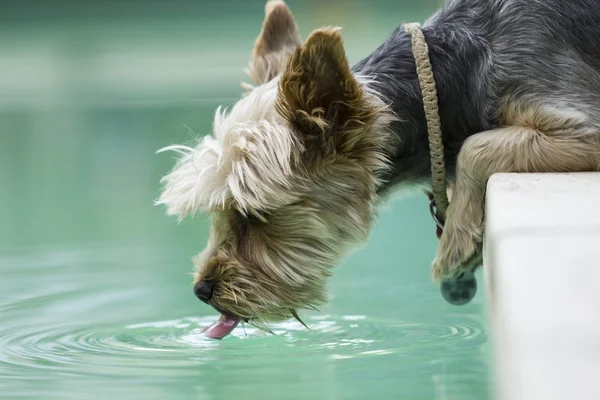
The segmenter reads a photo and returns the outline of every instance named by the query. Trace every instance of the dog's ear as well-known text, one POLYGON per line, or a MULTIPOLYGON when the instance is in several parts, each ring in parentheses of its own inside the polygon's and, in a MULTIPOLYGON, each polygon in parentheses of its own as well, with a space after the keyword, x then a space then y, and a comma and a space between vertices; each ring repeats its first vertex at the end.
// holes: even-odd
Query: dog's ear
POLYGON ((260 85, 269 81, 283 71, 290 56, 298 46, 302 45, 302 40, 296 23, 287 5, 282 0, 269 0, 265 7, 265 19, 263 23, 262 29, 256 41, 251 62, 249 67, 246 71, 255 84, 260 85))
POLYGON ((374 120, 376 110, 364 97, 364 90, 352 74, 345 53, 342 38, 338 28, 323 28, 312 33, 304 45, 296 50, 290 59, 286 69, 279 82, 279 90, 276 106, 279 113, 292 124, 301 135, 307 148, 317 146, 321 153, 331 154, 352 153, 368 134, 370 125, 374 120))

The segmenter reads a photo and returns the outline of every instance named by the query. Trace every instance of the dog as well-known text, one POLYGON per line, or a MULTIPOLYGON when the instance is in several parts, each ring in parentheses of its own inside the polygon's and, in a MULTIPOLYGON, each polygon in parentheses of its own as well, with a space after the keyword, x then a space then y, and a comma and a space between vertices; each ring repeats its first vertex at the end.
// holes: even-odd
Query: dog
MULTIPOLYGON (((223 315, 209 331, 209 337, 223 338, 241 321, 259 325, 299 316, 297 310, 317 307, 326 300, 326 282, 333 268, 348 251, 366 241, 381 200, 398 187, 426 187, 431 184, 428 133, 410 37, 400 25, 374 52, 350 68, 339 28, 327 27, 313 31, 303 42, 291 12, 282 0, 268 1, 264 20, 247 72, 253 82, 229 111, 217 109, 212 134, 192 146, 176 145, 165 148, 181 153, 173 170, 162 179, 163 187, 157 203, 166 206, 167 214, 182 218, 200 212, 212 215, 212 226, 207 248, 193 259, 195 266, 194 293, 223 315)), ((423 24, 422 31, 427 43, 437 87, 447 178, 455 187, 431 273, 434 281, 456 276, 482 249, 486 182, 492 174, 502 172, 568 172, 600 170, 600 4, 595 0, 449 0, 423 24)))

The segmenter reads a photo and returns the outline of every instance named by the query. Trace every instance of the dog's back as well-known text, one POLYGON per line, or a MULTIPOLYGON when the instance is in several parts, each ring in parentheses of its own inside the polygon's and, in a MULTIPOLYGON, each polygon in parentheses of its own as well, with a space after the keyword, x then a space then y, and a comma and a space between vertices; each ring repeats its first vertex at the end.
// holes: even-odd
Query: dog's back
POLYGON ((539 104, 540 100, 547 99, 549 104, 582 112, 593 118, 596 123, 600 123, 600 3, 596 0, 548 0, 543 2, 523 0, 498 1, 503 4, 498 13, 497 25, 492 36, 492 47, 500 97, 511 96, 518 98, 520 102, 539 104))
POLYGON ((488 94, 493 93, 495 99, 490 99, 492 109, 499 110, 509 102, 518 102, 523 105, 534 104, 538 105, 546 99, 549 106, 585 113, 595 125, 600 126, 600 0, 547 0, 543 1, 523 0, 455 0, 448 3, 427 23, 438 26, 458 27, 465 26, 485 41, 489 55, 485 59, 478 80, 485 81, 488 94))

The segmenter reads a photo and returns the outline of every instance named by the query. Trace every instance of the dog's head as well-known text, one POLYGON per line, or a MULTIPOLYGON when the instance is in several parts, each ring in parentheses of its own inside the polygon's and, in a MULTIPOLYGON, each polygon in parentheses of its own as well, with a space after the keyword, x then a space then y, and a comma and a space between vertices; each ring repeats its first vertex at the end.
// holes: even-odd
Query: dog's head
MULTIPOLYGON (((265 21, 256 43, 248 72, 255 84, 228 112, 217 110, 213 128, 214 134, 206 137, 194 147, 172 146, 168 148, 183 153, 172 172, 163 178, 164 188, 158 203, 167 205, 168 214, 181 218, 199 211, 212 214, 212 228, 207 248, 195 258, 195 294, 223 314, 231 327, 239 320, 267 322, 297 316, 296 309, 315 307, 326 300, 326 280, 332 268, 349 247, 366 240, 374 214, 378 171, 387 165, 383 150, 388 139, 381 129, 387 118, 385 106, 352 75, 338 30, 330 28, 314 31, 303 44, 296 24, 287 6, 281 0, 267 3, 265 21)), ((219 336, 231 329, 223 328, 219 336)))

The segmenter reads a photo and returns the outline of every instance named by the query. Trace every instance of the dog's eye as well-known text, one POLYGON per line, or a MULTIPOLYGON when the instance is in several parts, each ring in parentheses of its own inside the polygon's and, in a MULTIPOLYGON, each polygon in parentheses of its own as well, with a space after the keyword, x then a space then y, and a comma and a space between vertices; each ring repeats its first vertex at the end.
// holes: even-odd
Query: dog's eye
POLYGON ((256 210, 249 213, 248 214, 246 218, 250 223, 256 224, 265 223, 267 220, 266 215, 267 217, 267 213, 260 211, 256 210))
POLYGON ((261 213, 252 212, 246 214, 242 213, 238 213, 238 224, 239 230, 238 235, 239 239, 239 243, 243 248, 246 238, 246 234, 248 230, 254 227, 262 225, 266 223, 265 214, 261 213))
POLYGON ((238 221, 243 225, 249 225, 262 224, 267 222, 268 213, 264 212, 258 211, 253 210, 245 213, 243 212, 238 212, 237 215, 238 221))

